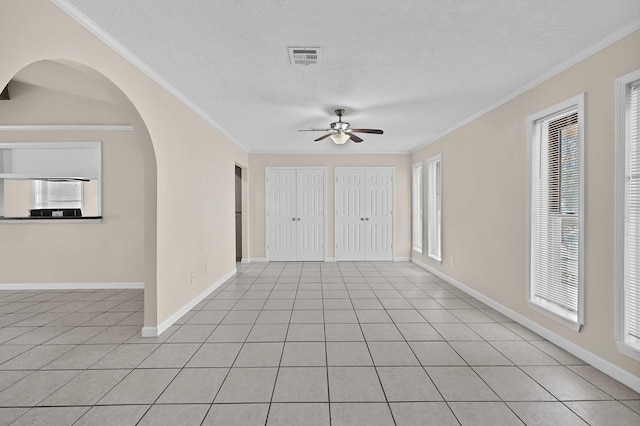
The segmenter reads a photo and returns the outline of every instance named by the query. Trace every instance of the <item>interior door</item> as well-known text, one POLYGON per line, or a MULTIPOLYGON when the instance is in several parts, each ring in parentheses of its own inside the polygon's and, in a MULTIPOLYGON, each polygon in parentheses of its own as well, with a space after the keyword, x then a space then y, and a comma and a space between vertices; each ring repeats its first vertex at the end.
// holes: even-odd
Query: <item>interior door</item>
POLYGON ((370 168, 361 168, 339 167, 334 170, 336 175, 335 194, 336 214, 335 218, 336 260, 343 261, 384 260, 393 260, 393 168, 376 167, 370 168))
POLYGON ((267 189, 266 193, 267 199, 267 253, 269 261, 287 261, 296 260, 296 234, 297 224, 296 203, 296 169, 267 169, 267 189))
POLYGON ((267 240, 267 258, 271 261, 324 261, 324 245, 325 173, 324 169, 292 169, 268 168, 266 174, 267 240))
POLYGON ((297 223, 296 260, 301 261, 320 261, 324 259, 324 169, 297 169, 297 223))
POLYGON ((393 260, 393 218, 392 214, 393 202, 393 170, 390 168, 371 168, 366 170, 366 185, 365 202, 366 208, 364 242, 366 260, 393 260))
POLYGON ((335 218, 336 260, 349 261, 364 260, 365 256, 364 234, 365 230, 365 168, 336 168, 335 203, 336 213, 335 218))

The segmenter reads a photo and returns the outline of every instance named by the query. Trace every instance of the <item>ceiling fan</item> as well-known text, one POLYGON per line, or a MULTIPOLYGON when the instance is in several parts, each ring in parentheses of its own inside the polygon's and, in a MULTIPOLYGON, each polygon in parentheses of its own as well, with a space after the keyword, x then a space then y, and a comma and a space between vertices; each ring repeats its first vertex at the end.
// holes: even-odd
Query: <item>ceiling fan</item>
POLYGON ((335 144, 341 145, 346 143, 350 139, 357 143, 363 142, 363 139, 353 133, 360 133, 383 134, 383 130, 375 129, 351 128, 350 123, 341 121, 346 109, 336 109, 335 113, 338 117, 338 121, 330 123, 330 128, 312 128, 298 131, 324 131, 328 133, 314 140, 315 141, 320 141, 328 137, 330 137, 335 144))

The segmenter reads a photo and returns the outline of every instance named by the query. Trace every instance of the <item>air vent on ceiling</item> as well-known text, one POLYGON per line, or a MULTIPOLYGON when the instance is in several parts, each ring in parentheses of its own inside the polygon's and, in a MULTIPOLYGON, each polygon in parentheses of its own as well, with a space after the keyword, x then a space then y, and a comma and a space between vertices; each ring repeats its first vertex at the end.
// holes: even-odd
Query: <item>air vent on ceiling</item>
POLYGON ((288 50, 291 64, 296 65, 294 64, 305 65, 318 64, 320 55, 320 48, 316 47, 289 47, 288 50))

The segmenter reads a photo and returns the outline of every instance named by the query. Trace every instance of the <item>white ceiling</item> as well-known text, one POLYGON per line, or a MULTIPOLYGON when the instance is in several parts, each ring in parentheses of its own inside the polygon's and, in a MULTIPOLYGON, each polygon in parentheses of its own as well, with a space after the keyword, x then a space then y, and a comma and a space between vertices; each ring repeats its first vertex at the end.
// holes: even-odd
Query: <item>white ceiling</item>
POLYGON ((408 0, 400 1, 378 0, 233 0, 108 0, 51 0, 58 4, 77 9, 145 64, 250 152, 344 153, 409 152, 428 143, 465 120, 537 80, 626 27, 637 26, 640 10, 640 0, 408 0), (385 135, 362 135, 365 143, 336 146, 329 140, 312 142, 323 133, 296 132, 309 127, 327 127, 335 118, 332 111, 339 106, 347 109, 345 120, 357 127, 384 129, 385 135), (322 49, 321 64, 308 66, 289 64, 288 46, 316 46, 322 49))

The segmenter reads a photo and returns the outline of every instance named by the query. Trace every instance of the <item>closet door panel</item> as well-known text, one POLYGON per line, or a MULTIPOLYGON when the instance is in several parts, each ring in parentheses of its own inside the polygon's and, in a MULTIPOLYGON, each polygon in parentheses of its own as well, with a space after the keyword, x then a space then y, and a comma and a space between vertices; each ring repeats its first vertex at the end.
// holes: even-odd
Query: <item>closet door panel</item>
POLYGON ((267 252, 269 261, 285 261, 296 260, 297 221, 296 208, 297 199, 296 186, 296 169, 270 169, 267 175, 267 217, 268 228, 267 242, 268 248, 267 252))
POLYGON ((302 261, 320 261, 324 259, 324 169, 298 169, 297 175, 297 260, 302 261))
POLYGON ((365 254, 364 240, 365 220, 365 168, 336 168, 335 200, 336 214, 335 218, 336 236, 336 260, 346 261, 353 260, 364 260, 365 254))
POLYGON ((366 260, 393 260, 393 211, 393 170, 388 168, 372 168, 367 170, 366 179, 366 207, 365 226, 366 230, 364 235, 365 255, 366 260))

